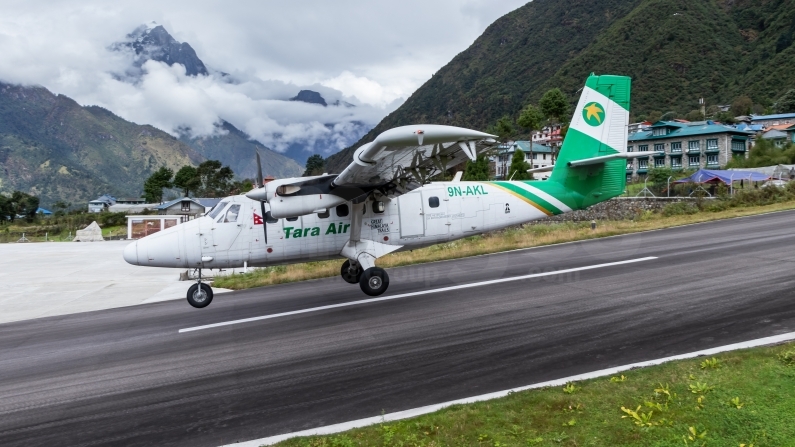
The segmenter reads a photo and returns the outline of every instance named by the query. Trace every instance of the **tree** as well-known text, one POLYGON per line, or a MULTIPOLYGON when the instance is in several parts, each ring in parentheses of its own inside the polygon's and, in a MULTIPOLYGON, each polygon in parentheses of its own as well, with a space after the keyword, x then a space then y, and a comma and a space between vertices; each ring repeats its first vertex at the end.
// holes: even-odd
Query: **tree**
POLYGON ((315 154, 307 158, 306 168, 302 176, 309 176, 320 175, 324 173, 325 165, 325 159, 321 155, 315 154))
POLYGON ((198 171, 195 167, 187 165, 181 168, 174 176, 173 185, 178 188, 182 189, 185 197, 189 197, 191 191, 196 191, 201 185, 201 179, 199 178, 198 171))
POLYGON ((200 181, 200 185, 196 191, 197 195, 208 197, 223 197, 230 194, 234 186, 232 182, 234 175, 233 171, 227 166, 222 166, 221 162, 217 160, 207 160, 199 165, 197 169, 197 174, 200 181))
POLYGON ((795 89, 791 89, 778 99, 774 107, 776 113, 791 113, 795 112, 795 89))
POLYGON ((662 112, 658 111, 651 111, 647 116, 647 121, 652 123, 653 124, 661 120, 662 116, 663 116, 662 112))
POLYGON ((545 118, 542 112, 538 108, 533 105, 528 105, 520 112, 520 116, 517 120, 518 125, 527 129, 532 133, 533 131, 540 130, 543 122, 545 118))
POLYGON ((731 113, 735 116, 740 116, 749 115, 751 112, 754 104, 750 97, 744 95, 737 98, 732 102, 730 109, 731 113))
POLYGON ((544 94, 539 103, 540 109, 543 114, 549 118, 554 120, 559 123, 567 123, 569 118, 569 101, 565 94, 558 88, 554 88, 549 90, 544 94))
POLYGON ((144 183, 144 194, 145 200, 149 203, 162 202, 163 193, 163 189, 172 187, 173 170, 162 165, 158 170, 153 173, 144 183))
POLYGON ((40 202, 39 198, 20 191, 14 191, 10 197, 0 196, 0 218, 5 221, 6 220, 14 221, 18 216, 22 216, 29 222, 33 221, 36 215, 36 211, 39 207, 40 202))
POLYGON ((526 171, 530 169, 529 164, 525 160, 525 152, 518 147, 516 147, 512 157, 507 178, 513 180, 529 180, 531 175, 526 171))
POLYGON ((489 181, 489 161, 486 155, 480 154, 474 162, 468 160, 466 163, 466 167, 462 179, 466 181, 489 181))
POLYGON ((692 110, 692 111, 688 113, 685 117, 688 121, 703 121, 705 118, 703 114, 702 114, 700 110, 692 110))
POLYGON ((500 118, 495 124, 491 126, 487 129, 487 133, 497 135, 500 140, 507 140, 515 134, 515 129, 512 120, 507 115, 500 118))

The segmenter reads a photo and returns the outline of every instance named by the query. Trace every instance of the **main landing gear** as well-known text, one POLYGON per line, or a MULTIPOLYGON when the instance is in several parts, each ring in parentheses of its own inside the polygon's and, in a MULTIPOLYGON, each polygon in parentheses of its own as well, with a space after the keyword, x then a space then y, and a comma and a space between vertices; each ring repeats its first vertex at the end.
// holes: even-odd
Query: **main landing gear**
POLYGON ((382 294, 387 290, 389 283, 389 277, 385 270, 378 267, 371 267, 363 270, 360 264, 351 262, 350 260, 346 260, 341 267, 341 276, 347 283, 354 284, 358 283, 362 291, 369 296, 378 296, 382 294))
POLYGON ((187 300, 190 305, 196 308, 203 308, 209 305, 213 298, 213 292, 211 287, 207 284, 201 282, 201 269, 198 269, 198 281, 188 289, 187 296, 187 300))

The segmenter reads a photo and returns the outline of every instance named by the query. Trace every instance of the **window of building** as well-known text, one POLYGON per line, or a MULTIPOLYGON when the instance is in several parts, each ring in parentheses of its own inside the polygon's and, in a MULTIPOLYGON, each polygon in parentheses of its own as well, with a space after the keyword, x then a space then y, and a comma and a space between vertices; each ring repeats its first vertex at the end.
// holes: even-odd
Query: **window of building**
POLYGON ((648 145, 639 145, 638 148, 639 152, 647 152, 648 150, 648 145))
POLYGON ((220 202, 213 208, 209 214, 209 218, 215 219, 221 212, 226 206, 229 202, 220 202))
POLYGON ((717 166, 719 163, 718 155, 716 154, 714 155, 707 155, 707 165, 710 165, 717 166))
POLYGON ((671 167, 674 168, 681 168, 682 166, 682 161, 681 157, 671 157, 671 167))
POLYGON ((671 147, 671 151, 672 153, 681 152, 682 150, 682 143, 680 142, 672 142, 670 146, 671 147))
POLYGON ((733 139, 731 143, 732 152, 733 151, 739 152, 743 152, 746 150, 746 146, 745 141, 741 140, 733 139))
POLYGON ((658 128, 653 129, 653 135, 656 136, 663 136, 668 134, 668 128, 662 127, 658 128))
POLYGON ((690 155, 688 158, 689 162, 689 166, 694 167, 700 166, 700 156, 698 155, 690 155))
POLYGON ((546 158, 547 154, 543 154, 542 157, 543 160, 546 160, 547 158, 547 156, 546 158))
POLYGON ((347 204, 343 204, 336 207, 336 213, 338 217, 344 217, 348 215, 349 213, 349 208, 347 204))
POLYGON ((653 161, 655 162, 654 164, 656 168, 666 167, 665 166, 665 158, 657 158, 653 161))
POLYGON ((689 141, 688 144, 688 150, 691 151, 696 151, 700 150, 700 141, 696 140, 692 141, 689 141))
POLYGON ((627 168, 628 170, 632 170, 634 168, 634 164, 632 160, 628 160, 627 163, 627 168))
POLYGON ((717 150, 718 148, 718 140, 716 139, 708 139, 707 141, 706 139, 707 146, 707 150, 717 150))
POLYGON ((384 212, 385 210, 385 206, 384 202, 380 201, 374 201, 372 205, 372 209, 373 213, 380 214, 384 212))
POLYGON ((648 159, 638 159, 638 163, 639 169, 647 169, 648 167, 648 159))
POLYGON ((181 211, 184 212, 189 212, 191 208, 191 201, 185 200, 187 201, 181 201, 181 211))
POLYGON ((429 205, 431 208, 435 208, 439 207, 440 201, 439 203, 439 198, 435 196, 431 197, 429 197, 428 201, 429 205))
POLYGON ((633 146, 629 145, 631 146, 627 146, 627 152, 633 152, 634 148, 633 150, 633 146))
POLYGON ((532 157, 534 160, 538 158, 538 154, 537 153, 533 153, 533 156, 532 157))
POLYGON ((324 219, 330 217, 330 210, 328 209, 326 209, 322 212, 318 212, 317 214, 318 218, 324 219))
POLYGON ((657 152, 664 152, 665 148, 665 144, 663 143, 658 143, 654 144, 654 151, 657 152))
POLYGON ((627 174, 626 177, 626 181, 627 183, 631 182, 632 178, 632 174, 627 174))

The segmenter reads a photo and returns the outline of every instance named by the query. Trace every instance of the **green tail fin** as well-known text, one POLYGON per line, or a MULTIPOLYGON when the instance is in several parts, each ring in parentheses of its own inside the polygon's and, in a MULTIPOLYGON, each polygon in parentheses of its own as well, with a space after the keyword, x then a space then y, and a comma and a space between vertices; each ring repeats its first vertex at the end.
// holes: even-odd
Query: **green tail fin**
POLYGON ((596 76, 592 74, 587 80, 570 125, 549 180, 559 183, 568 191, 574 207, 583 208, 622 194, 626 185, 626 161, 619 159, 595 165, 574 168, 569 166, 568 162, 595 157, 626 152, 626 148, 629 119, 630 87, 631 83, 630 77, 609 75, 596 76))

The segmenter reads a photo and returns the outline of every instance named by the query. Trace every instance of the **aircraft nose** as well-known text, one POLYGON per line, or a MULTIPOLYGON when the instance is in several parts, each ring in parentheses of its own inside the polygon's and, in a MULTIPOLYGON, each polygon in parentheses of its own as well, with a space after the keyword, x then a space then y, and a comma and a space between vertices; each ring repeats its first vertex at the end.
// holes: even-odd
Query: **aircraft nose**
POLYGON ((137 246, 138 242, 137 241, 131 243, 126 246, 123 252, 123 256, 124 260, 130 264, 134 265, 138 265, 138 250, 137 246))

